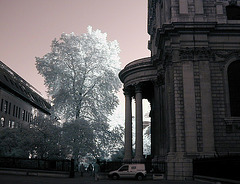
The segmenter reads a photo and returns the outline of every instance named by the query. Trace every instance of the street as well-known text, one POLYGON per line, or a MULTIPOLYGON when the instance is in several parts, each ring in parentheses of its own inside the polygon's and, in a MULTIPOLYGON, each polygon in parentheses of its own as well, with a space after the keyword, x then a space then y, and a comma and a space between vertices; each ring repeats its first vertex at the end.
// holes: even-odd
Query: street
POLYGON ((116 184, 135 183, 148 184, 152 183, 167 184, 207 184, 203 182, 191 181, 164 181, 160 180, 156 181, 152 180, 145 180, 141 181, 131 180, 103 180, 95 181, 93 177, 85 174, 86 175, 82 177, 78 175, 77 174, 75 178, 59 178, 47 177, 27 176, 7 175, 0 175, 0 183, 3 184, 56 184, 89 184, 94 183, 105 184, 103 183, 112 184, 116 184))

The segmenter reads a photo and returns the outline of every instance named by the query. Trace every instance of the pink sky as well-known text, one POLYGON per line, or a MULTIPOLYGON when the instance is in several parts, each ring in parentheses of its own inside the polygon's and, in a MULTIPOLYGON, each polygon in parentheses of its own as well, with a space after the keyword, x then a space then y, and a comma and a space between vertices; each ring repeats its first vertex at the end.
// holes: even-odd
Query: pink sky
POLYGON ((94 30, 98 29, 108 34, 108 40, 116 40, 119 42, 121 51, 120 55, 122 68, 128 63, 139 58, 150 56, 150 52, 147 48, 147 43, 149 39, 147 32, 147 0, 0 0, 0 60, 40 91, 45 98, 46 96, 44 82, 43 78, 38 73, 35 67, 35 57, 41 57, 50 51, 50 46, 52 39, 60 37, 61 33, 69 33, 73 32, 78 35, 87 32, 87 26, 91 25, 94 30))

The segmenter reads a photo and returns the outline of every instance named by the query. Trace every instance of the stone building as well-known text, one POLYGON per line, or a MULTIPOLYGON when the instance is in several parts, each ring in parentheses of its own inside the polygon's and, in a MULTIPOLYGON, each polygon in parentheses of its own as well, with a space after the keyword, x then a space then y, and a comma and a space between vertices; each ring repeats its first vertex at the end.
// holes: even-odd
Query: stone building
POLYGON ((37 90, 12 70, 0 61, 0 119, 0 128, 5 127, 16 128, 24 126, 27 127, 34 117, 40 115, 40 114, 45 115, 50 115, 50 104, 44 99, 39 94, 37 90))
POLYGON ((148 99, 151 105, 151 125, 152 147, 151 154, 153 160, 166 162, 165 177, 170 180, 178 180, 193 179, 193 166, 192 162, 194 158, 211 156, 215 155, 240 154, 240 55, 240 0, 148 0, 148 32, 150 36, 148 47, 151 52, 151 57, 137 60, 130 63, 120 72, 119 77, 124 84, 125 104, 125 161, 143 161, 142 144, 142 99, 148 99), (135 155, 132 155, 132 131, 131 127, 132 121, 132 113, 131 106, 133 97, 136 102, 136 146, 135 155))

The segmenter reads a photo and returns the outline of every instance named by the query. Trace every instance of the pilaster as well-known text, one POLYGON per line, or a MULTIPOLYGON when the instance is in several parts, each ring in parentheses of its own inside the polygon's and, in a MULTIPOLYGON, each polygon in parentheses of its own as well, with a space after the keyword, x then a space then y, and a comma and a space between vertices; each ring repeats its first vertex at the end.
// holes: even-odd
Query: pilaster
POLYGON ((210 74, 209 61, 200 61, 199 64, 200 80, 201 96, 202 122, 203 142, 203 152, 206 153, 210 153, 214 152, 215 148, 214 147, 214 136, 213 117, 212 97, 211 94, 211 81, 210 74))
POLYGON ((188 60, 187 60, 183 62, 183 85, 184 105, 184 109, 185 137, 185 151, 188 153, 196 153, 197 151, 197 140, 196 121, 196 115, 195 98, 194 81, 193 66, 193 62, 188 60))

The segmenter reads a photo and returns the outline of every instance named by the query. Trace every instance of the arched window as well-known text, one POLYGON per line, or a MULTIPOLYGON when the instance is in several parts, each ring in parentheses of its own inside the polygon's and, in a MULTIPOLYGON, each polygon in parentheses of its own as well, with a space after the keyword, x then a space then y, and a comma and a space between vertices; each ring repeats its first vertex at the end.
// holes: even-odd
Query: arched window
POLYGON ((235 61, 230 64, 228 68, 228 80, 230 104, 230 108, 231 116, 235 116, 240 117, 240 61, 235 61))

